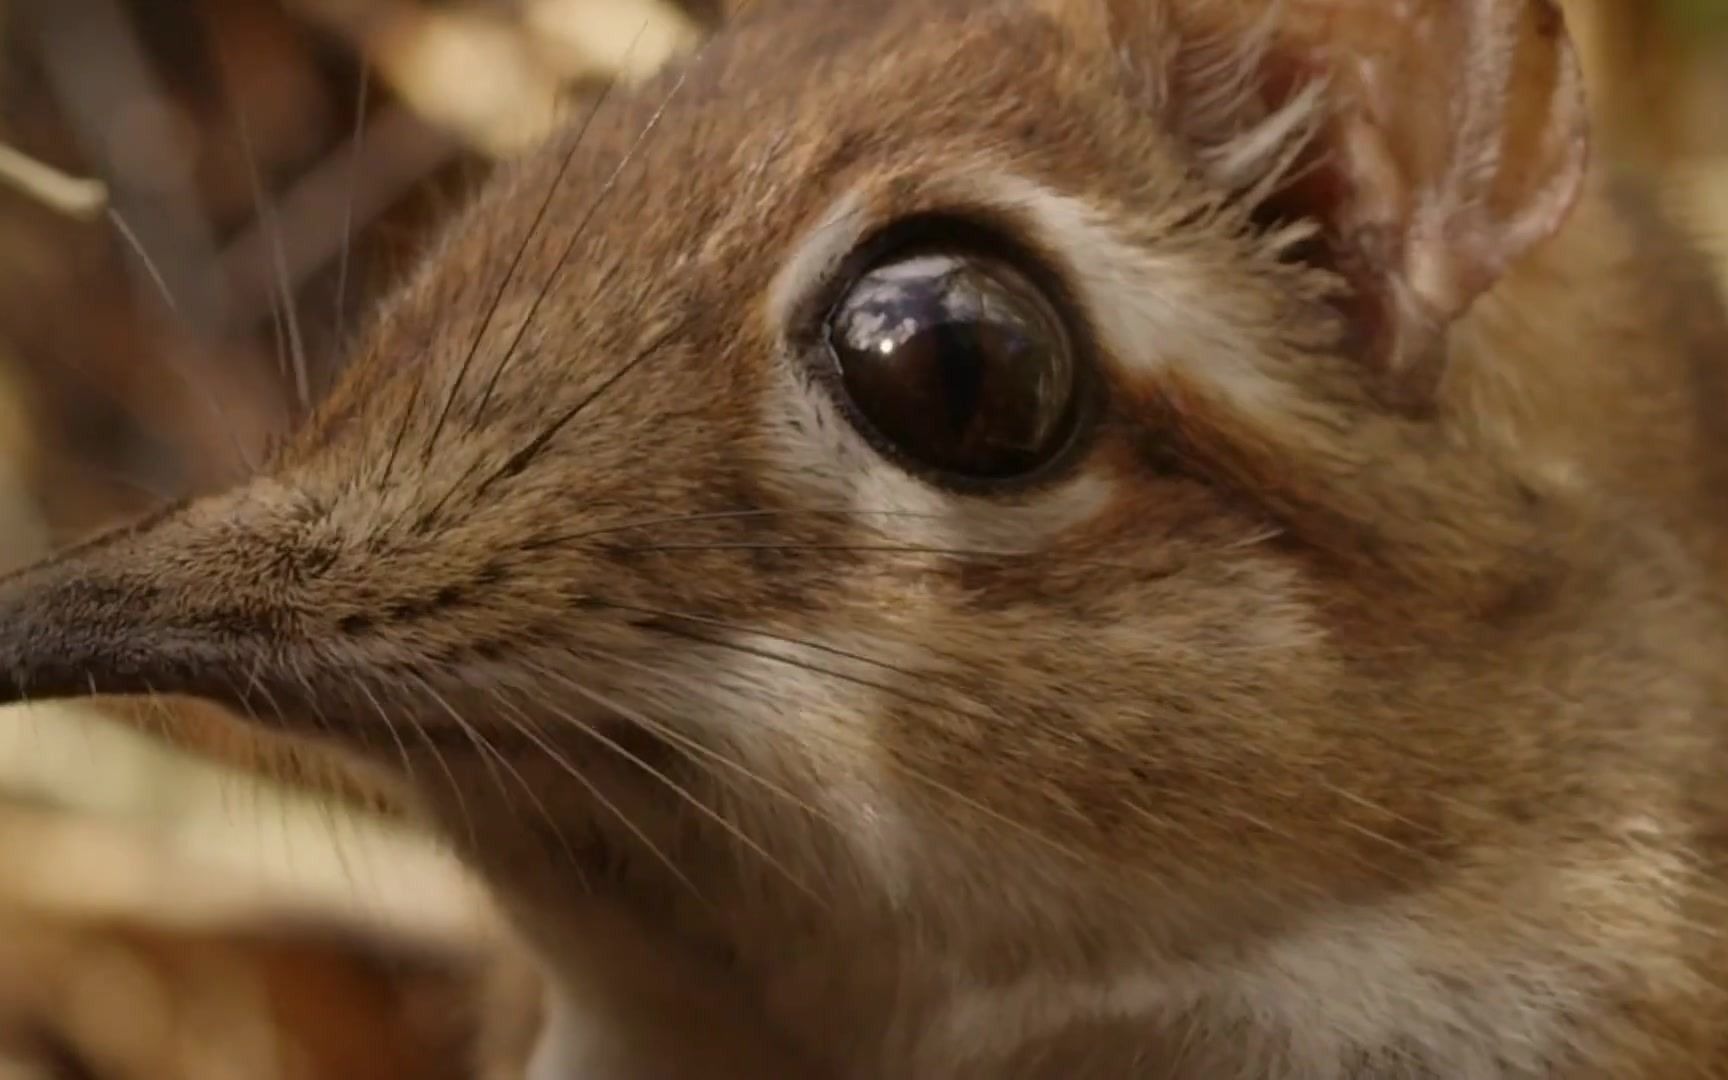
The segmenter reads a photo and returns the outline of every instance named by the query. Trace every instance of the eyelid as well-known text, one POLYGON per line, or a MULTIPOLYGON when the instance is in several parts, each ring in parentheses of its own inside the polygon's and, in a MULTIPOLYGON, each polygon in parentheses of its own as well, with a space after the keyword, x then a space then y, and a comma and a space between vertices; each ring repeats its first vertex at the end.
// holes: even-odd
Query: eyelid
POLYGON ((907 214, 869 229, 856 231, 852 247, 829 265, 827 274, 809 287, 795 323, 807 333, 812 323, 821 323, 860 276, 898 251, 928 250, 971 255, 1004 263, 1034 286, 1057 311, 1071 331, 1078 330, 1073 295, 1041 252, 1019 238, 1011 224, 988 210, 968 207, 955 209, 939 208, 907 214))
POLYGON ((777 335, 807 325, 825 315, 823 300, 828 294, 833 282, 860 241, 872 228, 872 217, 861 193, 854 191, 843 198, 807 233, 774 277, 767 294, 766 315, 777 335))
POLYGON ((1072 311, 1075 294, 1057 270, 1062 264, 1036 240, 1036 232, 1012 205, 994 205, 955 194, 976 189, 974 185, 924 181, 918 194, 907 194, 910 184, 897 185, 887 182, 855 189, 838 198, 794 246, 769 285, 763 311, 774 334, 805 342, 851 279, 887 248, 909 240, 922 228, 959 246, 975 246, 1032 272, 1031 276, 1062 310, 1072 311))

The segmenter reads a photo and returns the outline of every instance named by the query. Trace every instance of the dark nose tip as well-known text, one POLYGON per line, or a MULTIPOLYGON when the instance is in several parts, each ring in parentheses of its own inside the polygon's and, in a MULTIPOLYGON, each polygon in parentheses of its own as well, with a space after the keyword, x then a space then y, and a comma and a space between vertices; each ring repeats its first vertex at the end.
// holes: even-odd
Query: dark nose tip
POLYGON ((0 703, 105 693, 142 692, 153 665, 144 627, 128 617, 126 591, 104 583, 74 558, 27 569, 0 581, 0 703))
POLYGON ((147 542, 70 554, 0 579, 0 704, 109 695, 168 695, 183 699, 170 709, 152 708, 148 713, 150 727, 212 759, 314 789, 372 811, 407 812, 395 789, 346 758, 300 740, 274 743, 262 727, 247 727, 246 717, 258 722, 263 704, 273 719, 288 722, 296 710, 308 710, 322 721, 328 708, 296 697, 297 690, 312 693, 311 683, 272 676, 257 645, 212 625, 198 602, 199 590, 175 582, 175 572, 147 542))
POLYGON ((186 680, 188 651, 176 644, 180 637, 168 620, 174 588, 166 575, 157 531, 166 514, 97 537, 38 564, 0 577, 0 703, 101 694, 127 694, 178 690, 186 680))

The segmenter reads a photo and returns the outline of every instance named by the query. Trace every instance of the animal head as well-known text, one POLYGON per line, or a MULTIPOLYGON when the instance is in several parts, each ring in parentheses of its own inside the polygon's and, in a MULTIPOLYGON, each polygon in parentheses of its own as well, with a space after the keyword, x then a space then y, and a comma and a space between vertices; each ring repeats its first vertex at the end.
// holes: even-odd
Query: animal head
POLYGON ((1578 593, 1577 513, 1556 478, 1477 408, 1519 356, 1465 348, 1476 305, 1564 222, 1585 174, 1579 79, 1556 10, 1547 1, 1230 3, 1220 0, 948 0, 891 5, 767 2, 650 86, 609 94, 556 141, 489 184, 355 345, 351 371, 298 439, 248 483, 70 551, 0 589, 0 657, 13 695, 177 690, 237 704, 263 729, 342 748, 400 776, 451 816, 488 814, 479 843, 543 851, 602 832, 638 866, 669 856, 679 876, 782 865, 827 900, 933 915, 1011 893, 993 919, 1084 927, 1116 897, 1157 895, 1171 920, 1144 933, 1283 920, 1306 904, 1398 890, 1501 833, 1547 843, 1582 815, 1577 758, 1621 749, 1601 713, 1665 693, 1638 676, 1639 630, 1601 617, 1642 586, 1620 570, 1578 593), (1586 649, 1593 666, 1554 683, 1586 649))

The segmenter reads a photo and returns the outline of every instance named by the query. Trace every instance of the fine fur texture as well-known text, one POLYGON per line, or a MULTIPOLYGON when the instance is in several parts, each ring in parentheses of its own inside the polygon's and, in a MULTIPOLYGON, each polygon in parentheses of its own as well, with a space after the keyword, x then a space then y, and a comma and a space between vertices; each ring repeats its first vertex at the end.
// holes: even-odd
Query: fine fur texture
POLYGON ((1638 194, 1587 168, 1576 72, 1558 15, 1545 0, 855 0, 765 0, 659 82, 611 97, 554 144, 488 186, 356 344, 352 372, 295 442, 252 482, 85 545, 0 583, 0 685, 6 697, 176 690, 249 710, 262 728, 386 773, 496 889, 551 987, 532 1080, 695 1077, 1663 1080, 1728 1074, 1727 617, 1728 425, 1722 422, 1728 329, 1704 270, 1638 194), (1038 260, 1080 328, 1098 406, 1076 455, 1038 483, 1009 491, 958 491, 905 468, 858 433, 813 364, 825 300, 857 242, 897 220, 937 212, 983 222, 1038 260))

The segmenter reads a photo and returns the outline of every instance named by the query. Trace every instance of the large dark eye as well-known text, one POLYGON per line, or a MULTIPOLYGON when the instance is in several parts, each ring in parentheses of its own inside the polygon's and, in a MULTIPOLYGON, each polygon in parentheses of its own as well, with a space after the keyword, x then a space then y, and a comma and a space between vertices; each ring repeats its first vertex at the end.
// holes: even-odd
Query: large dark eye
POLYGON ((826 331, 845 391, 856 412, 875 434, 917 465, 967 479, 996 480, 1024 477, 1047 464, 1067 446, 1074 426, 1079 374, 1072 341, 1063 321, 1041 290, 1004 260, 984 255, 930 249, 898 252, 859 275, 832 311, 826 331))

